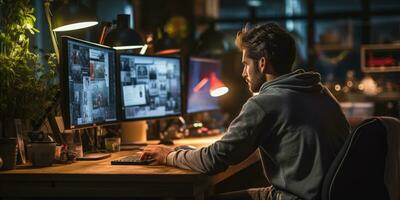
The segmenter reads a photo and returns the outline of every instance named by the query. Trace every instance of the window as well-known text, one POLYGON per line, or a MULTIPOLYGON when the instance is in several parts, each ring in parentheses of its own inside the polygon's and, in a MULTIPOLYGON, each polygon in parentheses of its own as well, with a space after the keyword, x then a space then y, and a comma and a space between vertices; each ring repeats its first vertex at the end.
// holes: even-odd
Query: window
POLYGON ((371 42, 372 44, 376 44, 400 42, 400 19, 399 15, 394 17, 372 17, 371 20, 371 27, 370 32, 371 42), (380 31, 375 31, 378 30, 380 31))
POLYGON ((220 0, 220 4, 219 17, 221 19, 228 19, 232 18, 236 19, 240 19, 244 20, 244 19, 249 17, 249 11, 248 7, 247 0, 234 0, 236 1, 228 0, 220 0))
POLYGON ((361 11, 361 0, 334 0, 336 1, 328 0, 316 0, 314 1, 315 5, 315 12, 318 13, 322 13, 341 12, 360 11, 361 11))
POLYGON ((317 71, 321 73, 323 80, 327 82, 344 82, 346 72, 349 70, 353 70, 356 72, 356 76, 361 77, 360 62, 361 29, 361 20, 354 20, 348 19, 346 20, 317 20, 315 23, 315 39, 316 65, 317 71))
POLYGON ((375 11, 380 10, 399 9, 400 9, 400 2, 397 0, 369 0, 370 2, 370 4, 371 10, 375 11))
POLYGON ((265 0, 257 9, 257 16, 263 18, 263 17, 284 16, 289 16, 304 15, 307 13, 306 0, 265 0))

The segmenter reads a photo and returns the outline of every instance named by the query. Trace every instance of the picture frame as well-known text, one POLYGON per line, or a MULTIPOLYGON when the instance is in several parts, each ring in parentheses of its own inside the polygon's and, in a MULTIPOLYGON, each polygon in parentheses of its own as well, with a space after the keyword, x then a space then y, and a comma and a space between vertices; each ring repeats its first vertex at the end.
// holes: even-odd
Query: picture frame
POLYGON ((400 44, 370 44, 368 45, 362 45, 361 50, 361 71, 368 73, 391 72, 400 72, 400 44))

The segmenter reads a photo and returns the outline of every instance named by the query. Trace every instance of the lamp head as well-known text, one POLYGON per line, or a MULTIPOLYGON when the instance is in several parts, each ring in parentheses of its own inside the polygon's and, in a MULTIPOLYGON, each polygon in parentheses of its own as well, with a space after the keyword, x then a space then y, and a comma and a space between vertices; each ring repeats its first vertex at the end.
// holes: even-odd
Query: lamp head
POLYGON ((96 25, 98 24, 95 13, 85 5, 76 0, 72 0, 65 3, 61 6, 54 12, 54 16, 52 20, 54 31, 58 32, 65 31, 80 29, 96 25))
POLYGON ((109 32, 106 37, 104 43, 109 46, 113 47, 116 49, 131 49, 142 48, 144 44, 143 40, 139 34, 134 30, 129 28, 129 19, 130 15, 123 14, 119 14, 117 17, 117 27, 109 32))
POLYGON ((200 35, 198 41, 197 39, 195 50, 198 55, 209 56, 214 56, 223 54, 227 49, 227 44, 225 40, 224 35, 222 32, 216 30, 215 27, 215 23, 210 23, 208 28, 200 35))
POLYGON ((222 95, 226 94, 229 90, 229 88, 224 85, 221 80, 219 80, 214 72, 210 74, 210 95, 214 97, 222 96, 222 95))

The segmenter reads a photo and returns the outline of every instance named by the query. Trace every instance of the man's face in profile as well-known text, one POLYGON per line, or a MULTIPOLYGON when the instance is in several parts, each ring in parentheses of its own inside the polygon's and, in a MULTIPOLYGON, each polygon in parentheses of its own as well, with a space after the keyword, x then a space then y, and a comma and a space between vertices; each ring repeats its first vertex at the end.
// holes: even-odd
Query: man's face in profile
POLYGON ((262 73, 259 68, 258 63, 254 62, 254 60, 248 57, 247 54, 247 50, 243 48, 242 55, 242 59, 243 69, 242 76, 248 85, 249 89, 252 93, 258 93, 262 84, 266 82, 266 78, 265 74, 262 73))

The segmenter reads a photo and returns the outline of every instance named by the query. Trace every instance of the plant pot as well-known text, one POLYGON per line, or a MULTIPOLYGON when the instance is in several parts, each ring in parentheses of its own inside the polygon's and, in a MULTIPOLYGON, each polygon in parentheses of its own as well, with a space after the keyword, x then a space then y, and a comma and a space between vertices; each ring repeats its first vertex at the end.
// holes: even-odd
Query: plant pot
POLYGON ((0 139, 0 157, 1 157, 3 161, 3 165, 1 168, 1 170, 9 170, 14 169, 16 168, 17 152, 17 139, 15 138, 2 138, 4 139, 0 139))
POLYGON ((32 166, 39 167, 51 166, 55 158, 55 154, 56 144, 55 142, 36 142, 28 145, 28 151, 29 157, 32 163, 32 166))

